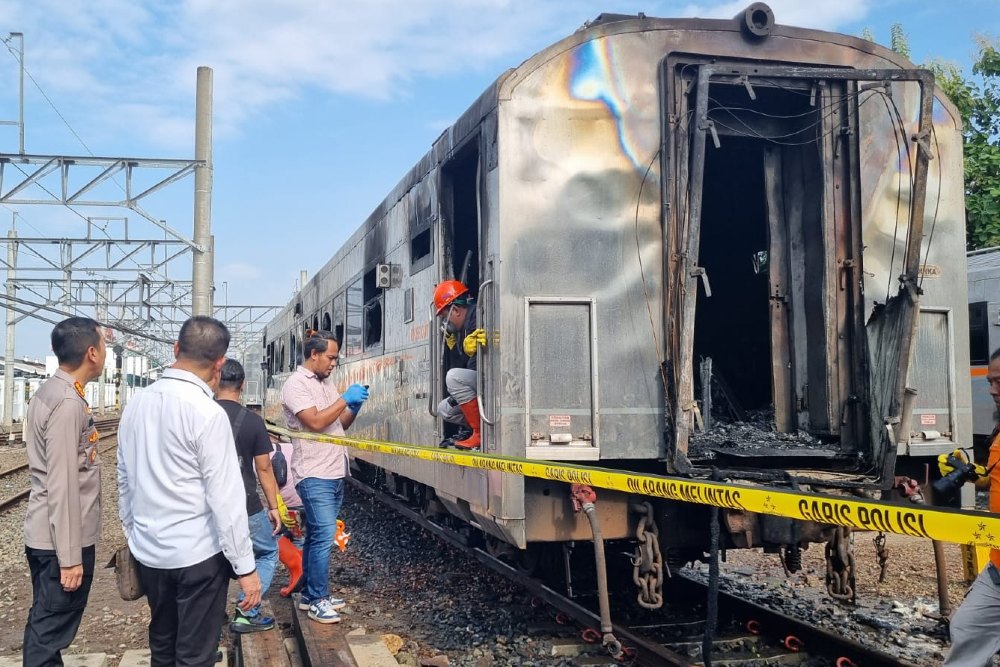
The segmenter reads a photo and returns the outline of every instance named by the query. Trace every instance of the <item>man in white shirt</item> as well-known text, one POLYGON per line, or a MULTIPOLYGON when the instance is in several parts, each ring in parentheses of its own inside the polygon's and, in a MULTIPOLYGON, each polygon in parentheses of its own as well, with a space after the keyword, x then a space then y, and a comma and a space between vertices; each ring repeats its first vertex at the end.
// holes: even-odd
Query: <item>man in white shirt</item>
POLYGON ((200 315, 184 322, 174 349, 176 363, 164 372, 161 379, 135 395, 123 411, 118 432, 118 481, 120 517, 151 609, 149 640, 152 667, 213 664, 220 628, 225 618, 226 593, 231 574, 235 573, 245 597, 239 605, 246 611, 260 603, 261 585, 256 571, 245 503, 236 501, 245 496, 230 423, 225 411, 212 398, 229 343, 229 332, 220 321, 200 315))

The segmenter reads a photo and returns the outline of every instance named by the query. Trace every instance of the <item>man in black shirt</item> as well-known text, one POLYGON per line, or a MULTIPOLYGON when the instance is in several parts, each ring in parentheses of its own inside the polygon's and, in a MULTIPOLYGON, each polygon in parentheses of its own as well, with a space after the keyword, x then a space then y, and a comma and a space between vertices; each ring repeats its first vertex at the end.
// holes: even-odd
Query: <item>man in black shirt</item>
MULTIPOLYGON (((228 357, 221 368, 216 400, 225 411, 233 428, 234 439, 245 490, 246 506, 256 567, 261 583, 261 598, 265 595, 272 579, 278 558, 278 548, 275 536, 281 525, 277 502, 278 487, 272 469, 269 455, 273 449, 263 419, 239 404, 246 376, 242 364, 228 357), (258 478, 268 506, 266 513, 257 491, 258 478)), ((234 619, 230 626, 231 631, 239 633, 267 630, 274 627, 274 618, 262 615, 259 606, 245 612, 237 605, 234 619)))

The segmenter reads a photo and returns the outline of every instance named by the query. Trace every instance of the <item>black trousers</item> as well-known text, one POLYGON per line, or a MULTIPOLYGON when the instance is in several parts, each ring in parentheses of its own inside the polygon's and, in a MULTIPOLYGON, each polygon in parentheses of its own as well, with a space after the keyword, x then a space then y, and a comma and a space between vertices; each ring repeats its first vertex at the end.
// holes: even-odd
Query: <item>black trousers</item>
POLYGON ((226 596, 232 568, 221 552, 203 561, 187 567, 174 569, 158 569, 139 564, 140 576, 151 611, 151 620, 149 628, 149 643, 151 654, 151 667, 214 667, 221 627, 226 618, 226 596))
POLYGON ((60 582, 60 568, 55 551, 25 548, 32 584, 33 597, 25 628, 22 651, 24 667, 58 667, 63 665, 61 652, 72 643, 79 628, 92 584, 95 560, 95 546, 84 547, 82 554, 84 574, 81 586, 74 592, 65 592, 60 582))

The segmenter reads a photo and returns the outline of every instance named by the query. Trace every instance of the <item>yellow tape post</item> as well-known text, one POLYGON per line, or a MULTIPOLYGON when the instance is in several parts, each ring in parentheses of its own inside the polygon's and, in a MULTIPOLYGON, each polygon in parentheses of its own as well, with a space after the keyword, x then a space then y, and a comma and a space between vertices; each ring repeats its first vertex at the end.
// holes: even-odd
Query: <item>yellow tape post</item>
POLYGON ((878 531, 1000 549, 1000 515, 981 512, 852 498, 741 484, 706 481, 605 469, 596 467, 496 455, 293 431, 268 424, 268 430, 283 436, 339 445, 369 452, 411 458, 431 462, 500 472, 561 482, 586 484, 593 487, 680 501, 843 526, 861 530, 878 531))

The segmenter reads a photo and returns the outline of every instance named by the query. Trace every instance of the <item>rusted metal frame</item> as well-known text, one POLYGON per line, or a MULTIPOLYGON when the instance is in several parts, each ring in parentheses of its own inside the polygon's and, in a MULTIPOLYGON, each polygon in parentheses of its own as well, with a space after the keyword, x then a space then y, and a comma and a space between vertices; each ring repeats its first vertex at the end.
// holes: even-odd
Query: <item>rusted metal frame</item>
MULTIPOLYGON (((806 258, 804 252, 788 253, 789 279, 788 291, 790 344, 793 350, 792 382, 797 399, 795 407, 797 428, 808 430, 810 425, 810 414, 808 396, 808 331, 806 315, 806 258)), ((803 249, 805 245, 805 236, 803 227, 806 178, 803 174, 804 164, 803 158, 804 146, 786 147, 782 152, 782 166, 783 202, 789 247, 803 249), (794 181, 788 176, 794 174, 794 181)))
MULTIPOLYGON (((660 117, 660 154, 661 176, 659 180, 661 203, 660 221, 661 227, 661 268, 662 302, 661 313, 663 332, 663 359, 670 359, 674 328, 673 308, 672 307, 674 277, 672 245, 675 237, 673 233, 678 209, 676 202, 676 182, 673 175, 675 166, 674 157, 675 144, 673 135, 676 130, 675 123, 679 116, 676 112, 675 90, 672 84, 672 68, 669 55, 661 60, 659 67, 660 88, 659 93, 660 117)), ((671 401, 672 387, 666 385, 662 387, 664 405, 663 432, 668 461, 673 461, 676 453, 671 412, 673 406, 671 401)), ((663 371, 666 384, 673 380, 666 367, 663 371)))
MULTIPOLYGON (((844 267, 848 308, 852 321, 849 330, 849 343, 852 362, 850 366, 852 392, 854 397, 853 410, 854 433, 852 437, 854 442, 868 441, 870 437, 870 419, 869 366, 867 354, 863 289, 863 239, 860 227, 851 226, 848 232, 849 266, 846 261, 844 267)), ((845 173, 848 177, 848 198, 852 220, 861 221, 863 216, 860 172, 861 166, 859 105, 853 100, 857 100, 858 82, 847 82, 846 125, 849 134, 846 139, 846 156, 845 173)), ((868 448, 873 454, 877 443, 868 442, 868 448)))
POLYGON ((781 148, 768 146, 764 150, 764 181, 769 237, 767 266, 769 275, 768 299, 770 312, 772 383, 776 430, 780 432, 794 432, 796 425, 792 368, 795 361, 791 355, 789 317, 789 266, 788 225, 784 214, 782 181, 783 159, 781 148))
MULTIPOLYGON (((835 93, 829 85, 818 86, 821 106, 833 108, 820 127, 821 171, 823 184, 822 221, 820 235, 823 241, 823 285, 821 294, 823 329, 825 336, 822 347, 824 354, 824 365, 815 369, 819 377, 811 373, 810 382, 822 381, 825 393, 824 418, 830 434, 841 435, 841 419, 840 408, 842 404, 840 357, 841 320, 838 310, 839 275, 838 270, 839 236, 842 226, 838 220, 837 191, 839 187, 835 157, 840 116, 834 97, 835 93)), ((814 405, 813 415, 817 412, 814 405)))
MULTIPOLYGON (((901 423, 908 423, 909 415, 902 414, 903 399, 906 388, 908 370, 911 364, 919 317, 919 295, 918 276, 925 210, 928 173, 928 164, 931 157, 928 143, 931 136, 934 93, 934 78, 932 72, 917 70, 922 75, 918 80, 921 93, 921 103, 917 136, 913 138, 916 145, 910 213, 908 243, 905 254, 904 271, 900 278, 900 288, 899 297, 903 299, 902 329, 908 333, 901 342, 899 363, 890 414, 882 417, 889 418, 898 417, 901 423)), ((896 442, 888 444, 883 461, 882 479, 891 483, 896 459, 896 442)))
POLYGON ((686 456, 692 424, 693 397, 693 342, 699 277, 696 272, 700 246, 701 202, 704 179, 704 167, 706 148, 706 133, 709 128, 708 110, 708 96, 709 84, 713 69, 705 66, 699 68, 696 90, 695 109, 692 119, 692 150, 689 164, 688 205, 687 250, 679 259, 678 281, 683 298, 678 366, 679 379, 675 407, 676 450, 686 456))
MULTIPOLYGON (((898 369, 891 412, 899 412, 916 331, 919 296, 918 277, 920 250, 922 239, 930 149, 928 144, 932 128, 934 77, 928 70, 819 68, 795 66, 756 66, 752 68, 753 77, 796 78, 819 80, 916 82, 920 86, 921 100, 917 134, 913 139, 917 146, 913 175, 912 203, 910 213, 908 242, 904 258, 904 269, 900 279, 901 284, 900 293, 907 299, 902 318, 903 330, 910 332, 900 342, 900 364, 898 369)), ((707 80, 713 73, 708 66, 699 69, 699 107, 702 103, 701 94, 703 85, 707 93, 707 80)), ((890 477, 895 456, 887 454, 883 466, 883 478, 890 477)), ((731 77, 743 76, 729 67, 727 73, 731 77)), ((700 131, 700 137, 704 140, 704 131, 700 131)))
POLYGON ((849 99, 846 88, 849 82, 841 81, 826 86, 831 103, 831 115, 825 147, 829 149, 830 186, 825 193, 831 203, 832 225, 828 225, 833 238, 829 257, 832 262, 827 276, 835 288, 828 292, 830 310, 828 324, 830 358, 836 362, 830 366, 836 368, 835 398, 830 404, 840 437, 839 443, 842 453, 849 453, 856 449, 859 426, 856 422, 856 411, 851 404, 851 398, 854 394, 854 360, 850 350, 855 318, 849 309, 852 304, 847 294, 852 265, 858 260, 850 254, 853 225, 861 226, 861 218, 853 218, 849 200, 851 175, 845 144, 853 143, 850 136, 844 133, 849 130, 849 99))

